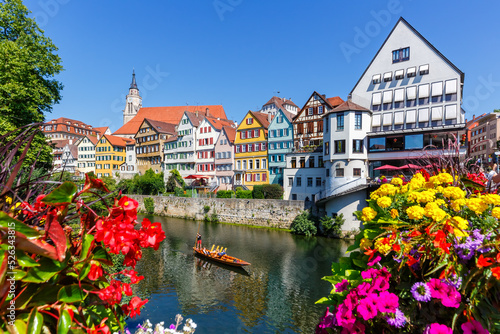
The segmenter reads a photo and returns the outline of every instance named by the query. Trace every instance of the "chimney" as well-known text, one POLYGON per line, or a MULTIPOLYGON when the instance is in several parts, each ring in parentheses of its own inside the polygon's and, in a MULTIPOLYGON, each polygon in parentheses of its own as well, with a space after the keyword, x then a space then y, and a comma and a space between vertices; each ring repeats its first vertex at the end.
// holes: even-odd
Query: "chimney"
POLYGON ((209 116, 209 109, 207 106, 206 111, 206 116, 209 116))
POLYGON ((70 146, 71 144, 72 146, 73 141, 71 138, 69 141, 70 146))
POLYGON ((199 117, 199 112, 197 109, 195 112, 196 117, 199 117))
POLYGON ((326 94, 322 94, 322 97, 326 99, 326 94))
POLYGON ((271 122, 271 115, 269 112, 267 115, 267 119, 270 124, 271 122))

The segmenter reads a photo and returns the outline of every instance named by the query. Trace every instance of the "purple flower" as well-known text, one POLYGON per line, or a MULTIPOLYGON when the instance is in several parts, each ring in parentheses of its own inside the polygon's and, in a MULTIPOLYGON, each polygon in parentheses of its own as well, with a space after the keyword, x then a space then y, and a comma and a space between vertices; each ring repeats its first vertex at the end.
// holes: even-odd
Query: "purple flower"
POLYGON ((462 324, 461 327, 464 333, 465 334, 489 334, 488 330, 484 329, 481 324, 476 320, 472 320, 472 321, 462 324))
POLYGON ((398 311, 399 304, 399 300, 398 296, 394 294, 387 291, 385 291, 380 293, 378 300, 377 306, 379 311, 383 313, 392 313, 396 312, 397 309, 398 311))
POLYGON ((176 327, 175 324, 171 324, 169 327, 169 329, 174 329, 175 331, 176 327))
POLYGON ((442 283, 443 282, 451 286, 452 286, 458 290, 461 287, 462 283, 462 278, 455 274, 452 274, 452 276, 447 278, 448 279, 442 279, 442 283))
POLYGON ((388 324, 394 327, 399 328, 403 327, 406 323, 406 318, 403 313, 398 309, 396 309, 396 311, 394 313, 390 314, 385 318, 388 324))
POLYGON ((412 294, 415 299, 416 300, 422 302, 427 302, 431 300, 431 291, 430 287, 426 284, 422 282, 417 282, 412 286, 411 291, 412 294))
POLYGON ((361 300, 357 308, 357 312, 362 316, 364 320, 368 320, 373 318, 377 316, 378 311, 377 306, 377 302, 378 296, 375 294, 369 294, 367 297, 361 300))
POLYGON ((444 295, 448 292, 445 290, 449 287, 438 279, 434 278, 432 278, 427 284, 430 290, 432 299, 433 298, 442 299, 443 295, 444 295))
POLYGON ((343 279, 342 282, 335 284, 336 293, 337 292, 341 292, 347 290, 348 286, 349 286, 349 282, 345 279, 343 279))

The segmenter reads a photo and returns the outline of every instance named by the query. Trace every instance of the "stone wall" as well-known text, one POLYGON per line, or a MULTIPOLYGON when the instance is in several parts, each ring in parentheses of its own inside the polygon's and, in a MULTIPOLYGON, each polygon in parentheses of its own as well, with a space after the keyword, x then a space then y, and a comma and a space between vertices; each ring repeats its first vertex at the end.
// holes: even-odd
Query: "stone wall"
POLYGON ((153 198, 155 203, 155 214, 165 216, 203 220, 205 216, 204 206, 210 206, 209 216, 215 212, 221 222, 270 227, 283 228, 288 229, 296 216, 306 209, 305 201, 269 200, 251 199, 193 198, 189 198, 169 196, 161 196, 129 195, 128 196, 135 199, 139 202, 139 210, 145 212, 143 199, 147 197, 153 198))

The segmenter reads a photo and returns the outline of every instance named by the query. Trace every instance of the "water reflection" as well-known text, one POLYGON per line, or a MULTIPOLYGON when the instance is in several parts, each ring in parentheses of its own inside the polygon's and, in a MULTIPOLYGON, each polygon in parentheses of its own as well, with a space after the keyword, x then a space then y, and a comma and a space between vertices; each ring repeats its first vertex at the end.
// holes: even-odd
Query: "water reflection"
POLYGON ((209 248, 214 244, 227 247, 227 253, 253 264, 244 268, 235 268, 201 259, 192 254, 198 223, 181 219, 154 217, 155 221, 161 221, 167 237, 158 251, 147 250, 136 269, 146 277, 136 288, 138 295, 151 299, 138 318, 128 321, 131 328, 148 318, 154 323, 164 321, 170 324, 177 313, 182 313, 185 318, 190 317, 198 324, 197 333, 311 333, 324 308, 313 303, 330 292, 331 285, 320 278, 331 274, 331 263, 345 253, 350 243, 331 239, 294 236, 286 232, 274 231, 221 224, 201 223, 199 227, 204 245, 209 248))

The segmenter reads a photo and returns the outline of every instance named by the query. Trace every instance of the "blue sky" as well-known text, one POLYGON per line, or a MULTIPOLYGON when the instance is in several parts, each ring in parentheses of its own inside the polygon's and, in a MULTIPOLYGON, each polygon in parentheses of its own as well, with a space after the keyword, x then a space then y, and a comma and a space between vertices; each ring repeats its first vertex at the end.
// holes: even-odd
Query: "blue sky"
POLYGON ((313 91, 345 99, 401 15, 459 68, 465 73, 464 102, 467 118, 500 108, 500 29, 498 25, 499 1, 417 1, 389 0, 379 1, 213 0, 111 1, 85 0, 25 0, 25 4, 41 26, 59 49, 65 71, 57 78, 64 84, 63 99, 46 119, 65 116, 96 126, 110 126, 113 131, 122 125, 122 111, 134 67, 145 107, 158 106, 222 104, 229 118, 239 122, 248 110, 257 110, 274 95, 290 98, 301 108, 313 91), (355 42, 357 31, 371 32, 363 45, 355 42), (349 44, 357 50, 349 55, 342 50, 349 44))

